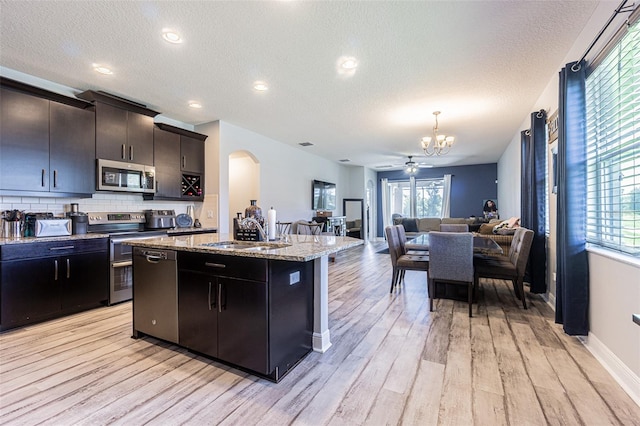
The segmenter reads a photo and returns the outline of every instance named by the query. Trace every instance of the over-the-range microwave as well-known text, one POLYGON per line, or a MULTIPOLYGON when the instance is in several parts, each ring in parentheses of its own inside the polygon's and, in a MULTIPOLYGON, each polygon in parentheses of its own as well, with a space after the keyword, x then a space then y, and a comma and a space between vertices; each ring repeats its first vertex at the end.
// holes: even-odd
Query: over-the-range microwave
POLYGON ((156 184, 155 179, 155 166, 150 166, 102 159, 98 159, 96 168, 97 178, 97 190, 106 191, 116 191, 142 193, 155 193, 156 184))

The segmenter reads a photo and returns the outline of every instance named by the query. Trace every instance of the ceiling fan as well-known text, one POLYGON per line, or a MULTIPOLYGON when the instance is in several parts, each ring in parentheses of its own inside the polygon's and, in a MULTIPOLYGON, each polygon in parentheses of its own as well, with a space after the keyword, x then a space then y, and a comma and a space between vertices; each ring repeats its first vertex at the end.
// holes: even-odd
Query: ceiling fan
POLYGON ((414 155, 407 155, 408 160, 404 163, 397 163, 381 165, 374 167, 379 170, 385 169, 389 170, 401 168, 405 170, 410 167, 414 167, 417 171, 418 168, 430 168, 434 165, 422 162, 417 162, 413 160, 414 155))

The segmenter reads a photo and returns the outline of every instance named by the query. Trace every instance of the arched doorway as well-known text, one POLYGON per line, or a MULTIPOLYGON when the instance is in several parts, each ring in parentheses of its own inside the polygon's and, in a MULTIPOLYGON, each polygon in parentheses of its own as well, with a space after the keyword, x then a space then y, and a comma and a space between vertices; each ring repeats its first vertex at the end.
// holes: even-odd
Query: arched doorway
POLYGON ((244 215, 245 210, 250 204, 250 200, 258 200, 258 205, 260 205, 260 166, 259 162, 253 154, 247 151, 236 151, 229 154, 229 215, 230 233, 232 229, 233 218, 237 217, 238 211, 244 215))

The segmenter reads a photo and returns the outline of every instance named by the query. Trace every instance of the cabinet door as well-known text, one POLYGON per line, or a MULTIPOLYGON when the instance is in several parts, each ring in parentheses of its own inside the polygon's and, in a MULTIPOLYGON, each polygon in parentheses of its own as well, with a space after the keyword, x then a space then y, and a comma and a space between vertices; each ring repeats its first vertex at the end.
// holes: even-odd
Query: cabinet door
POLYGON ((181 192, 180 151, 180 135, 156 128, 154 130, 154 164, 156 171, 156 181, 157 189, 155 195, 159 197, 176 198, 180 198, 181 192))
POLYGON ((0 96, 0 153, 0 189, 14 190, 49 191, 49 104, 48 100, 9 90, 2 88, 0 96))
POLYGON ((153 165, 153 132, 154 126, 152 117, 128 111, 127 116, 127 144, 126 161, 139 164, 149 165, 153 165))
POLYGON ((59 277, 61 284, 61 306, 63 311, 75 311, 94 306, 98 306, 107 303, 109 287, 109 265, 108 254, 106 250, 102 252, 97 252, 59 257, 59 277))
POLYGON ((268 351, 267 286, 266 282, 260 282, 219 277, 218 281, 219 285, 219 306, 218 327, 219 331, 218 348, 218 358, 225 361, 265 374, 269 373, 268 368, 268 351))
POLYGON ((50 109, 50 192, 62 192, 90 194, 95 192, 95 116, 93 111, 81 109, 51 101, 50 109))
POLYGON ((204 150, 204 141, 183 135, 181 135, 180 151, 181 170, 200 174, 204 173, 204 159, 205 155, 204 150))
POLYGON ((127 157, 127 111, 104 103, 96 102, 96 142, 96 158, 113 160, 118 161, 126 161, 127 157))
POLYGON ((56 258, 43 258, 45 259, 19 260, 2 262, 0 268, 0 281, 1 285, 0 306, 1 326, 3 330, 49 318, 57 315, 60 311, 60 280, 61 276, 60 263, 56 258), (56 280, 56 261, 57 263, 58 280, 56 280))
POLYGON ((189 271, 179 271, 178 280, 178 294, 179 344, 189 349, 214 357, 218 357, 218 316, 217 285, 216 277, 206 274, 189 271))

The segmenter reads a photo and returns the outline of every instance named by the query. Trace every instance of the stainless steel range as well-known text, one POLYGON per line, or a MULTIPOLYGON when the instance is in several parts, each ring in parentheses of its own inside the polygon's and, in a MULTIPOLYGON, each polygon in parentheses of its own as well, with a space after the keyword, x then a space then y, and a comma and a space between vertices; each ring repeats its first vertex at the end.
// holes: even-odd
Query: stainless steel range
POLYGON ((109 234, 110 272, 110 282, 109 305, 132 299, 133 272, 132 267, 132 247, 122 243, 126 240, 151 238, 167 235, 167 229, 147 229, 145 225, 146 221, 145 212, 93 212, 88 214, 88 232, 109 234))

